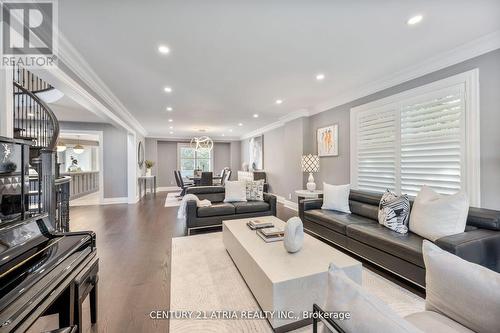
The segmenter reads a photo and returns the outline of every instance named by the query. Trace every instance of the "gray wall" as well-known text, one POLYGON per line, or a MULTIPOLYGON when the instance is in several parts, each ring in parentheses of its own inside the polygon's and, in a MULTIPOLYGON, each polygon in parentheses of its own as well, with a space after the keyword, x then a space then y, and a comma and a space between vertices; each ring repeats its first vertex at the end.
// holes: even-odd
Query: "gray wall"
MULTIPOLYGON (((350 182, 350 170, 349 113, 351 108, 438 80, 476 68, 479 68, 480 94, 480 130, 481 152, 481 207, 500 209, 500 110, 500 49, 395 86, 364 97, 315 115, 308 118, 308 124, 304 124, 302 144, 295 142, 298 146, 303 145, 303 153, 316 153, 315 134, 317 128, 336 123, 339 125, 339 157, 321 157, 320 172, 314 176, 318 187, 322 188, 322 182, 337 184, 345 184, 350 182)), ((276 135, 284 129, 276 129, 269 132, 264 133, 264 146, 276 149, 275 154, 265 150, 265 156, 271 158, 271 162, 264 160, 264 169, 269 170, 274 174, 281 174, 282 179, 289 180, 300 177, 303 181, 301 187, 305 186, 304 176, 294 168, 288 167, 296 161, 288 158, 285 166, 276 158, 281 146, 277 143, 268 141, 283 140, 284 135, 276 135)), ((272 192, 287 198, 288 191, 280 184, 280 180, 276 180, 276 184, 271 184, 272 192)), ((242 140, 242 161, 248 161, 247 142, 242 140)), ((283 141, 287 147, 290 142, 283 141)))
POLYGON ((232 171, 231 178, 229 179, 233 180, 237 179, 237 170, 240 170, 241 166, 241 143, 238 141, 233 141, 231 142, 230 143, 230 167, 232 171))
POLYGON ((78 130, 103 131, 103 164, 104 170, 100 170, 103 174, 103 190, 104 198, 127 197, 127 133, 124 129, 119 129, 109 124, 99 123, 67 122, 60 122, 60 127, 62 131, 67 130, 78 130))
POLYGON ((230 143, 225 142, 227 143, 214 143, 213 154, 213 161, 214 165, 213 168, 213 172, 217 174, 221 172, 222 169, 226 167, 230 167, 231 161, 231 156, 230 143))
POLYGON ((177 142, 159 141, 158 140, 157 149, 158 158, 153 160, 155 160, 158 167, 157 171, 158 181, 158 186, 163 187, 176 186, 175 178, 173 172, 173 171, 177 169, 177 142))
MULTIPOLYGON (((264 170, 266 173, 270 192, 277 194, 289 200, 296 200, 295 190, 302 188, 302 174, 300 162, 303 151, 304 136, 308 131, 308 118, 299 118, 284 124, 283 126, 264 133, 264 170)), ((242 162, 248 162, 249 154, 249 139, 241 140, 242 154, 242 162)))

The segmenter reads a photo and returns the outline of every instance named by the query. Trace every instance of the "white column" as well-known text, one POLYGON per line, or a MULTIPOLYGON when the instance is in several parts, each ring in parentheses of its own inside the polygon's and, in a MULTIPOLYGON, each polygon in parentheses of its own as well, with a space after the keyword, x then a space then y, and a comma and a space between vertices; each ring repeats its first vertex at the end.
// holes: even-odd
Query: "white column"
POLYGON ((13 87, 12 83, 13 79, 13 73, 11 68, 4 68, 0 70, 0 136, 12 138, 13 136, 13 126, 14 128, 13 119, 13 87))

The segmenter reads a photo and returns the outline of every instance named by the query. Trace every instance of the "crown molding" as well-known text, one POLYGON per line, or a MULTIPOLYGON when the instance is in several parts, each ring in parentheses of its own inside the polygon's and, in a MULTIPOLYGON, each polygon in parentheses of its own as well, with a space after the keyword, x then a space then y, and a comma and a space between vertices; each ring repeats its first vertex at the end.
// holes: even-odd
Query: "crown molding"
POLYGON ((274 122, 245 134, 240 137, 240 140, 242 140, 250 138, 261 135, 264 133, 283 126, 286 123, 299 118, 304 117, 308 117, 310 114, 308 110, 302 109, 290 113, 284 116, 280 117, 278 121, 274 122))
POLYGON ((312 115, 323 112, 358 99, 397 85, 423 76, 481 55, 495 50, 500 48, 500 30, 499 30, 437 55, 407 69, 399 71, 347 92, 329 101, 320 104, 309 112, 312 115))
MULTIPOLYGON (((59 60, 63 62, 83 83, 92 89, 94 93, 106 103, 112 110, 107 108, 102 109, 106 116, 110 118, 116 118, 112 115, 120 117, 124 122, 128 124, 127 129, 133 128, 132 129, 145 137, 147 135, 147 131, 140 123, 127 109, 123 104, 113 93, 105 83, 100 78, 80 54, 76 49, 60 31, 58 31, 59 45, 58 54, 59 60), (111 115, 108 113, 114 113, 111 115)), ((82 86, 80 90, 84 89, 82 86)))

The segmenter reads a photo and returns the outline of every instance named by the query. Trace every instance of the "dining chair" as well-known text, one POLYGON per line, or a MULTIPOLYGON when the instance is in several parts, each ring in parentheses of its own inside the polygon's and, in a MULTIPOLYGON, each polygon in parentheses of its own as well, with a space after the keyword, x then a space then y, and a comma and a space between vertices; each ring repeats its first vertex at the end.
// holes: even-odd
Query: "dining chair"
POLYGON ((184 196, 187 189, 189 187, 194 186, 191 184, 185 184, 183 180, 181 172, 179 170, 175 170, 174 172, 176 176, 176 181, 179 180, 179 186, 182 190, 180 196, 184 196))
POLYGON ((200 182, 200 186, 212 186, 213 184, 213 172, 202 172, 200 182))
POLYGON ((220 174, 220 179, 217 180, 217 183, 221 185, 223 185, 225 176, 227 172, 227 168, 224 168, 220 174))

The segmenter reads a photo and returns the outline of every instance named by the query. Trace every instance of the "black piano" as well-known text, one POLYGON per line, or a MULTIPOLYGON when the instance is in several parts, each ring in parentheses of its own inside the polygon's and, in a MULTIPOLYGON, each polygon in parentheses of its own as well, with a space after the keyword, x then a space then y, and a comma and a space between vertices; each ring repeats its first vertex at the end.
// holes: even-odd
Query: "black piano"
POLYGON ((82 313, 81 304, 86 296, 90 294, 92 323, 97 321, 97 287, 98 259, 96 253, 95 233, 91 232, 56 232, 46 213, 30 211, 29 188, 29 145, 13 140, 1 139, 0 144, 0 333, 15 332, 24 332, 32 326, 38 318, 50 314, 59 314, 59 328, 73 327, 70 331, 80 331, 82 313))

